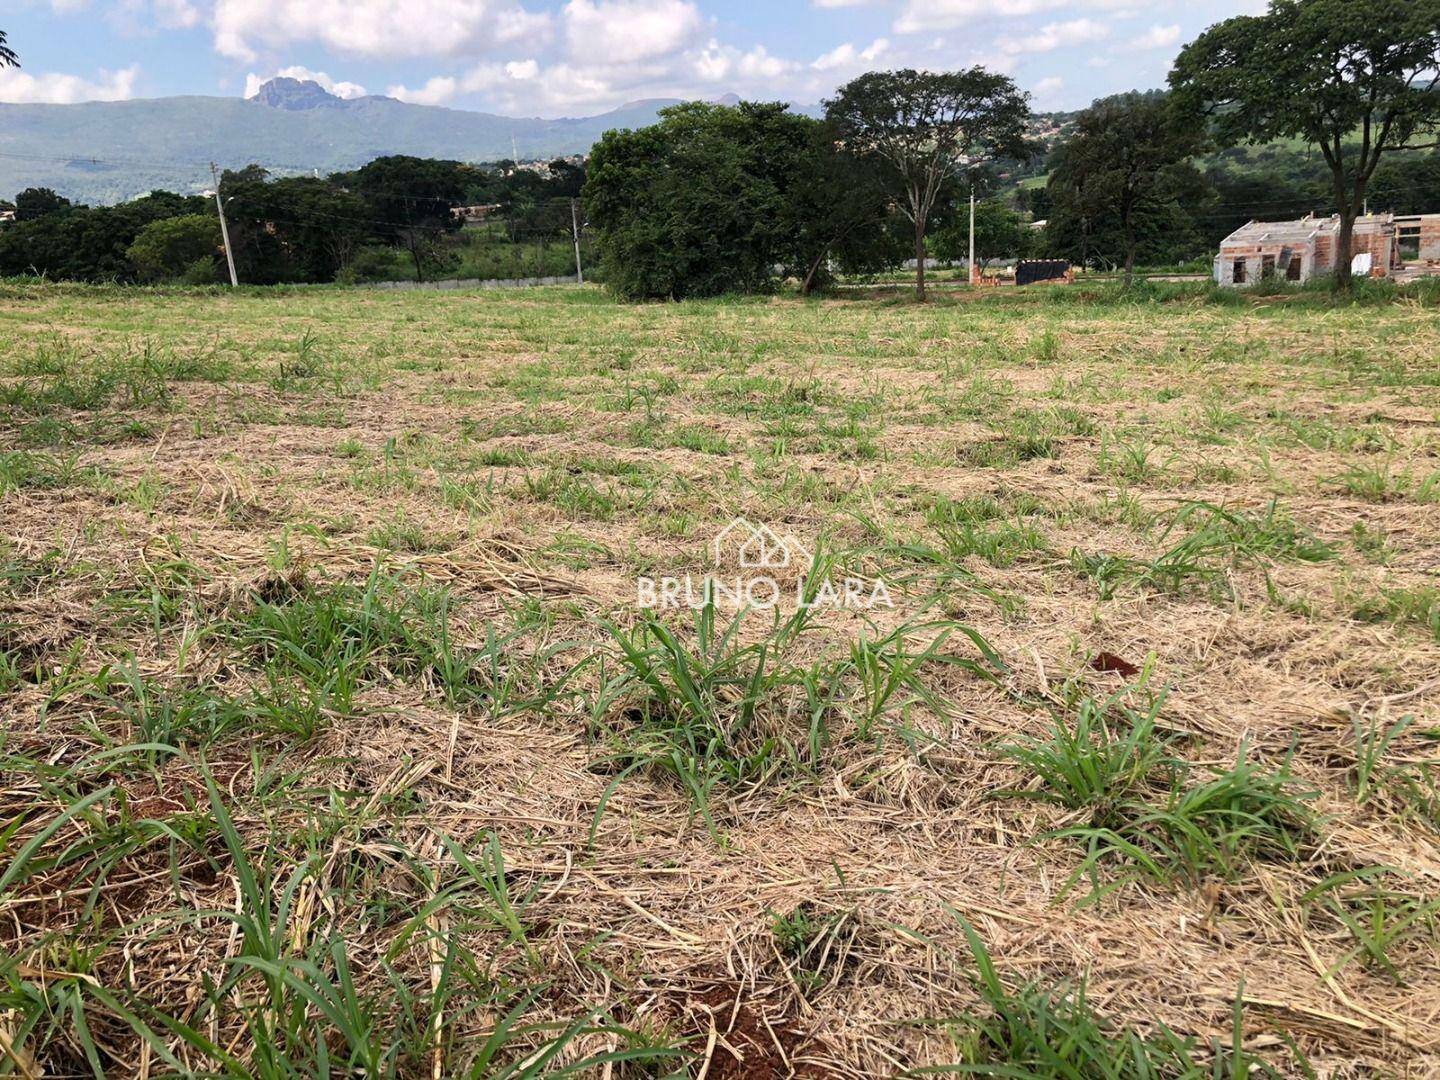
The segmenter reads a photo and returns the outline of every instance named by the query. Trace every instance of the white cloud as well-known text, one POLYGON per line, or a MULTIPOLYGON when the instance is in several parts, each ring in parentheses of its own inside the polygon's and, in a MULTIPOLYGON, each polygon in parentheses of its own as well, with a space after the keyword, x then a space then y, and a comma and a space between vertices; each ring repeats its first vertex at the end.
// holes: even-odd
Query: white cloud
POLYGON ((1181 36, 1181 29, 1179 25, 1162 26, 1156 24, 1143 34, 1131 39, 1128 44, 1134 49, 1149 50, 1174 47, 1179 41, 1181 36))
POLYGON ((894 23, 895 32, 903 34, 919 33, 965 25, 978 18, 1018 18, 1052 11, 1081 9, 1118 11, 1135 6, 1135 0, 1011 0, 1005 3, 996 3, 992 0, 907 0, 906 5, 894 23))
MULTIPOLYGON (((536 79, 542 71, 539 64, 534 58, 503 63, 485 63, 477 65, 461 77, 458 84, 459 91, 465 93, 481 93, 503 89, 516 83, 524 83, 536 79)), ((411 100, 393 92, 391 96, 401 96, 403 100, 411 100)))
POLYGON ((889 50, 889 40, 880 37, 863 50, 858 50, 850 43, 843 44, 817 58, 810 66, 816 71, 851 70, 873 64, 885 53, 889 50))
POLYGON ((389 96, 408 103, 424 105, 441 105, 453 99, 459 88, 458 80, 449 76, 438 76, 430 78, 422 87, 412 89, 399 84, 390 86, 386 91, 389 96))
POLYGON ((244 97, 249 98, 254 97, 265 82, 272 78, 282 77, 315 82, 332 94, 343 99, 350 99, 365 96, 367 92, 364 87, 354 82, 333 80, 327 73, 314 71, 298 64, 277 70, 271 76, 262 76, 252 72, 247 75, 244 97))
POLYGON ((612 64, 640 61, 672 54, 694 41, 703 30, 706 23, 695 4, 689 0, 569 0, 563 12, 569 51, 573 59, 612 64))
POLYGON ((503 4, 503 0, 216 0, 213 17, 215 49, 224 56, 253 62, 260 48, 281 48, 296 42, 315 41, 339 53, 388 58, 465 54, 484 51, 525 38, 544 38, 550 33, 550 16, 503 4))
POLYGON ((96 80, 92 81, 79 76, 55 72, 34 74, 18 69, 0 68, 0 102, 15 103, 48 103, 65 104, 88 101, 106 101, 125 100, 134 96, 134 86, 139 73, 138 64, 116 71, 100 70, 96 80))
POLYGON ((685 69, 708 83, 731 83, 726 89, 744 88, 767 101, 784 95, 781 87, 773 84, 801 70, 803 65, 794 60, 773 55, 761 44, 745 52, 711 39, 701 50, 684 53, 681 70, 671 74, 678 82, 685 69))
POLYGON ((733 67, 732 55, 717 41, 711 40, 693 60, 693 69, 699 78, 712 82, 717 82, 728 77, 733 67))
POLYGON ((741 55, 736 68, 738 75, 745 80, 768 79, 776 79, 798 69, 799 65, 794 61, 771 55, 763 46, 757 46, 741 55))
POLYGON ((1044 78, 1037 82, 1033 90, 1033 94, 1036 99, 1043 101, 1053 99, 1065 87, 1063 78, 1056 76, 1044 78))
POLYGON ((811 0, 813 6, 817 8, 826 9, 848 8, 862 6, 869 4, 872 0, 811 0))
POLYGON ((1108 37, 1109 29, 1105 24, 1087 18, 1082 18, 1066 22, 1048 24, 1034 33, 1021 37, 1002 38, 996 45, 1007 55, 1016 55, 1048 52, 1059 48, 1070 47, 1094 42, 1108 37))

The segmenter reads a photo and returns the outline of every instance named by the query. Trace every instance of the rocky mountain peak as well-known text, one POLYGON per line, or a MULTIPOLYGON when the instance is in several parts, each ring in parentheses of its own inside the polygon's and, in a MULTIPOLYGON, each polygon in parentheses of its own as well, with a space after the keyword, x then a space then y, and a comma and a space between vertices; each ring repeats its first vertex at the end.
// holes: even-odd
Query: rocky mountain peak
POLYGON ((252 100, 269 107, 292 111, 303 111, 318 108, 342 106, 344 101, 326 90, 317 82, 286 77, 276 77, 262 84, 252 100))

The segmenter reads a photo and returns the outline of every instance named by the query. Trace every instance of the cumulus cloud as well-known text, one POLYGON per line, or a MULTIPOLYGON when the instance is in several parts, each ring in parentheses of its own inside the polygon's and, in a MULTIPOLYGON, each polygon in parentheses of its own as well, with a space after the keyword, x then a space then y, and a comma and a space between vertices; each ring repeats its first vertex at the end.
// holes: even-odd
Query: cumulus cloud
POLYGON ((260 48, 280 48, 299 42, 314 41, 340 53, 385 58, 451 55, 479 52, 521 40, 548 37, 551 17, 495 0, 216 0, 213 16, 215 50, 228 57, 253 62, 260 48))
POLYGON ((37 74, 18 69, 0 68, 0 102, 15 103, 46 103, 65 104, 88 101, 106 101, 125 100, 134 96, 134 86, 139 74, 139 65, 134 65, 117 71, 100 70, 96 79, 90 80, 80 76, 54 72, 37 74))
POLYGON ((1173 47, 1179 42, 1181 35, 1181 29, 1179 25, 1162 26, 1156 24, 1143 34, 1131 39, 1128 44, 1134 49, 1149 50, 1173 47))
POLYGON ((314 71, 298 64, 277 70, 270 76, 262 76, 252 72, 247 75, 244 96, 250 98, 255 96, 263 84, 272 78, 281 77, 292 78, 304 81, 313 81, 335 96, 346 99, 358 98, 366 95, 366 88, 354 82, 333 80, 326 72, 314 71))
MULTIPOLYGON (((729 88, 763 87, 766 98, 776 97, 776 91, 770 84, 800 70, 803 66, 798 61, 773 55, 763 46, 756 46, 748 50, 741 50, 712 39, 701 50, 686 53, 684 67, 707 83, 730 83, 729 88)), ((675 72, 676 77, 684 76, 682 72, 675 72)))
POLYGON ((885 53, 889 50, 889 40, 880 37, 863 50, 857 50, 852 43, 845 43, 822 55, 812 62, 810 66, 817 71, 845 71, 867 67, 875 63, 885 53))
POLYGON ((402 84, 392 85, 386 90, 389 96, 408 103, 424 105, 442 105, 454 98, 459 88, 457 80, 450 76, 437 76, 428 79, 424 85, 418 88, 408 88, 402 84))
POLYGON ((703 32, 705 23, 696 5, 688 0, 569 0, 562 14, 570 54, 573 59, 596 61, 611 64, 641 61, 671 54, 692 42, 703 32))
POLYGON ((1104 24, 1088 18, 1082 18, 1061 23, 1050 23, 1030 35, 1002 38, 996 45, 1006 55, 1016 55, 1048 52, 1060 48, 1069 47, 1096 42, 1108 36, 1109 28, 1104 24))
POLYGON ((1033 95, 1037 100, 1044 101, 1054 99, 1064 87, 1064 79, 1057 76, 1042 78, 1036 84, 1033 90, 1033 95))

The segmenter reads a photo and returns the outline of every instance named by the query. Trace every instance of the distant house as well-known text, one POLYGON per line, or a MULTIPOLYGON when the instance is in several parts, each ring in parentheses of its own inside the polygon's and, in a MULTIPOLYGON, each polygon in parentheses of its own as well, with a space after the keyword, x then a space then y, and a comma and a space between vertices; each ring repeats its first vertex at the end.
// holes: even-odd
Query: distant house
POLYGON ((8 225, 16 220, 16 211, 13 209, 0 209, 0 226, 8 225))
MULTIPOLYGON (((1249 222, 1222 241, 1214 266, 1214 279, 1223 286, 1239 286, 1276 278, 1299 283, 1334 272, 1340 220, 1337 216, 1320 218, 1308 216, 1298 220, 1279 222, 1249 222)), ((1440 273, 1440 214, 1405 216, 1380 214, 1363 216, 1356 220, 1352 243, 1352 270, 1358 274, 1404 280, 1440 273)))
POLYGON ((501 203, 481 204, 452 207, 451 212, 453 218, 465 224, 476 224, 483 223, 491 216, 501 209, 501 203))

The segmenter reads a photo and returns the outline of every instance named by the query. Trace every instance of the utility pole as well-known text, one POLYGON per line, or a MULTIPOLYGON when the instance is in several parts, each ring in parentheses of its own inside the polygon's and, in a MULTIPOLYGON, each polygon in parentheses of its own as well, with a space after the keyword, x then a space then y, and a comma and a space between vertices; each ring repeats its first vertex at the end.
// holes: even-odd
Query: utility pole
POLYGON ((978 284, 978 278, 975 265, 975 218, 976 210, 975 191, 973 181, 971 185, 970 196, 969 241, 968 262, 967 266, 968 270, 969 282, 972 286, 978 284))
POLYGON ((574 246, 577 283, 583 285, 584 283, 583 270, 581 261, 580 240, 578 221, 578 200, 571 197, 570 204, 572 216, 572 234, 574 246))
POLYGON ((238 287, 238 279, 231 245, 229 237, 223 202, 220 191, 217 166, 213 161, 211 166, 214 191, 220 222, 222 234, 222 240, 226 255, 230 280, 232 287, 238 287))

